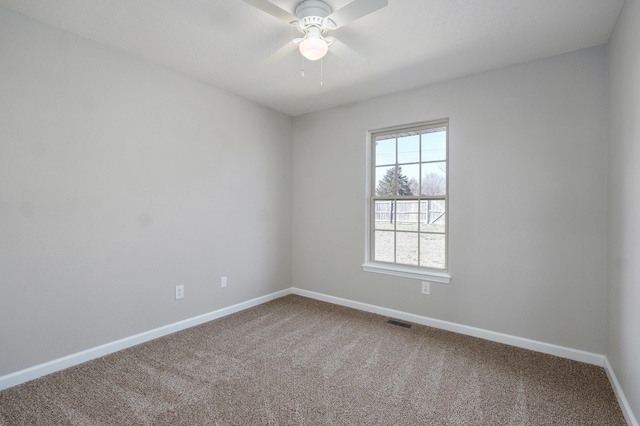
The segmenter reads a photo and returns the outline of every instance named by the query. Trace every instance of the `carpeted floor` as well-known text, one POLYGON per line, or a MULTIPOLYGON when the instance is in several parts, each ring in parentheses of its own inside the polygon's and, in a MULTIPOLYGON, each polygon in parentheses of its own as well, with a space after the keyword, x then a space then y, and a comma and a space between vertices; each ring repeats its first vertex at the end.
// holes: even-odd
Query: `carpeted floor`
POLYGON ((386 323, 384 317, 292 295, 150 342, 0 392, 0 425, 435 425, 625 425, 625 421, 603 368, 419 325, 409 329, 386 323))

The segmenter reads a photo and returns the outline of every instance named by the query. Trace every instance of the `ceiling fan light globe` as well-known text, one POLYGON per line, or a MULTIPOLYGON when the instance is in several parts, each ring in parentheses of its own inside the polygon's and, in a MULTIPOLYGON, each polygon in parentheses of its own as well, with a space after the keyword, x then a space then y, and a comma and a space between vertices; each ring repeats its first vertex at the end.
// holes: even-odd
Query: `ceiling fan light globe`
POLYGON ((299 47, 300 52, 305 58, 309 60, 314 61, 318 60, 324 57, 328 51, 328 43, 321 38, 305 38, 300 42, 299 47))

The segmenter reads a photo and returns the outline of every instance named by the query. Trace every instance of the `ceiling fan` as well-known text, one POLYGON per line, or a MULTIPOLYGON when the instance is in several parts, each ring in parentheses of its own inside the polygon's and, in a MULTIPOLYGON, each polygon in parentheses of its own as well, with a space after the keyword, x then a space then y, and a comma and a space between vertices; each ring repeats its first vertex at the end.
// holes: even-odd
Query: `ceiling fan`
POLYGON ((304 0, 296 6, 295 15, 266 0, 243 0, 244 2, 288 23, 303 33, 303 37, 296 38, 265 59, 265 63, 272 63, 287 55, 297 48, 306 59, 313 61, 323 58, 331 46, 331 52, 342 59, 354 65, 358 65, 364 61, 364 57, 333 37, 325 37, 324 32, 334 30, 388 5, 388 0, 355 0, 334 12, 329 5, 321 0, 304 0))

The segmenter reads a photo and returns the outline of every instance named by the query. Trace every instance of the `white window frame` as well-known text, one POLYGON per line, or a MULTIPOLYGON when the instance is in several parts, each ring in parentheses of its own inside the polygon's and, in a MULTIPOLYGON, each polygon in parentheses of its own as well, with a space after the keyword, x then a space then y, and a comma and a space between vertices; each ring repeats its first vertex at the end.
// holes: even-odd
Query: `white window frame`
MULTIPOLYGON (((367 133, 366 170, 366 221, 365 261, 362 267, 365 272, 370 272, 448 284, 451 280, 448 249, 449 243, 449 119, 436 120, 372 130, 367 133), (396 263, 375 261, 373 254, 373 235, 375 231, 374 209, 376 184, 375 177, 375 138, 381 135, 414 131, 437 127, 446 127, 446 193, 444 197, 445 201, 445 269, 438 269, 421 266, 412 266, 396 263)), ((419 196, 412 199, 429 199, 425 196, 419 196)))

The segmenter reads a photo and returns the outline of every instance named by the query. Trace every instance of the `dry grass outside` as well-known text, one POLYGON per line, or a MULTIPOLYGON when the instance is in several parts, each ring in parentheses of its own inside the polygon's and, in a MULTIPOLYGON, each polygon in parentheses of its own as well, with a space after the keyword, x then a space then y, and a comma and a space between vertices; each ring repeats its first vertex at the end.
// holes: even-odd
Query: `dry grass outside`
POLYGON ((427 224, 411 222, 395 224, 395 239, 394 235, 394 224, 386 222, 376 222, 375 243, 375 261, 398 263, 411 266, 419 266, 440 269, 445 269, 446 238, 444 234, 434 234, 425 232, 444 232, 445 228, 444 224, 427 224))

